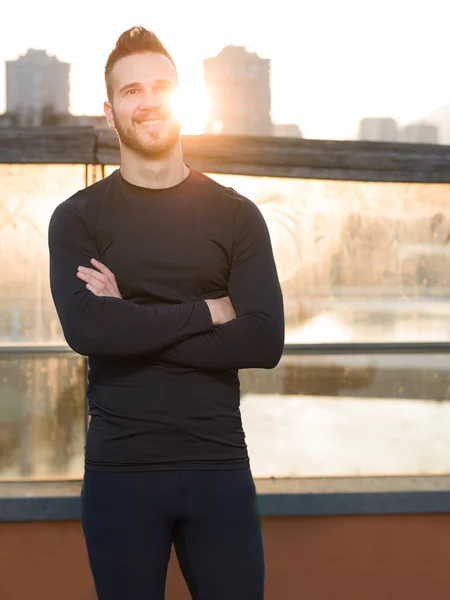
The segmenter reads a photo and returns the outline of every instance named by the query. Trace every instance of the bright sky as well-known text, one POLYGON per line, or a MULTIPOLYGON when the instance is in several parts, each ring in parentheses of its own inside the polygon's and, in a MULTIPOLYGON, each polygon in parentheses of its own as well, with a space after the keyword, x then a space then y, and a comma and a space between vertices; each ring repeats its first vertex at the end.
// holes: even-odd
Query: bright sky
MULTIPOLYGON (((178 67, 184 107, 185 133, 200 133, 206 111, 202 59, 217 54, 226 44, 243 45, 249 50, 272 60, 272 117, 275 122, 298 123, 306 137, 344 139, 353 137, 363 116, 392 116, 402 124, 425 117, 435 108, 450 103, 448 26, 450 14, 450 0, 279 0, 267 4, 259 0, 229 0, 222 2, 207 0, 128 0, 116 4, 111 0, 78 0, 72 4, 48 0, 17 2, 7 0, 0 24, 0 66, 31 48, 45 49, 60 59, 71 63, 71 111, 76 114, 101 114, 104 97, 103 69, 107 56, 121 32, 134 25, 142 25, 155 32, 171 53, 178 67)), ((0 77, 0 113, 5 109, 5 77, 0 77)))

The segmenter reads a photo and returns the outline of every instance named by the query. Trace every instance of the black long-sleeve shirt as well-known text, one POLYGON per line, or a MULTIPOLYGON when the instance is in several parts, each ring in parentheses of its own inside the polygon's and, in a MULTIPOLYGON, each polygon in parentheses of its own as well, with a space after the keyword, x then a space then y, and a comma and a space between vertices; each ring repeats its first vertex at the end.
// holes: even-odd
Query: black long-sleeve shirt
POLYGON ((131 185, 117 169, 112 175, 70 197, 55 209, 49 224, 50 280, 53 298, 66 340, 73 350, 89 357, 88 397, 90 420, 86 448, 86 470, 138 470, 200 468, 243 468, 249 464, 239 407, 240 394, 238 369, 254 367, 273 368, 280 359, 284 341, 284 321, 282 297, 267 226, 256 204, 193 169, 184 181, 174 187, 155 190, 131 185), (76 275, 78 266, 92 267, 91 257, 101 261, 114 273, 123 299, 94 296, 76 275), (237 318, 220 326, 213 326, 206 299, 217 298, 230 295, 237 318))

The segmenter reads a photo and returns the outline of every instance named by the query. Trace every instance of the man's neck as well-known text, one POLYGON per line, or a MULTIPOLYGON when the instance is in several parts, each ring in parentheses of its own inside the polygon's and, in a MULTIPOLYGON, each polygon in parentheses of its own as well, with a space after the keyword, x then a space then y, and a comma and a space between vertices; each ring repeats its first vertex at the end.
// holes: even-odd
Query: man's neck
POLYGON ((189 168, 184 164, 182 155, 181 148, 174 148, 174 151, 168 156, 161 159, 145 159, 128 150, 122 151, 121 160, 121 173, 125 180, 134 185, 151 189, 162 189, 172 187, 182 182, 189 174, 189 168))

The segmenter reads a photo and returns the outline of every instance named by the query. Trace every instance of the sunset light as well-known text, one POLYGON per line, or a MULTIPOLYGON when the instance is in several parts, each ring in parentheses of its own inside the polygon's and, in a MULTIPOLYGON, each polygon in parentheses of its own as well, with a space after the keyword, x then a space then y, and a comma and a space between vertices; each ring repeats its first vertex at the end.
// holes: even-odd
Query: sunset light
POLYGON ((205 87, 191 86, 184 86, 182 85, 174 96, 173 103, 175 113, 182 124, 182 133, 196 135, 203 133, 206 119, 208 115, 209 106, 207 94, 205 87))

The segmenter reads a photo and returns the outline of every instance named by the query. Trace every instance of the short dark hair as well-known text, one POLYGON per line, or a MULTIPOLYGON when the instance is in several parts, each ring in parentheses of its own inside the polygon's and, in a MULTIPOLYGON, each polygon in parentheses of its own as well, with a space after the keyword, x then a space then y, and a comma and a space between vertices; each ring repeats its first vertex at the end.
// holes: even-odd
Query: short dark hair
POLYGON ((155 34, 141 26, 134 26, 121 34, 117 40, 115 47, 110 53, 105 66, 105 80, 108 98, 111 101, 112 93, 110 82, 110 74, 116 62, 122 58, 135 54, 149 52, 153 52, 161 54, 167 57, 172 62, 176 71, 176 66, 170 54, 155 34))

